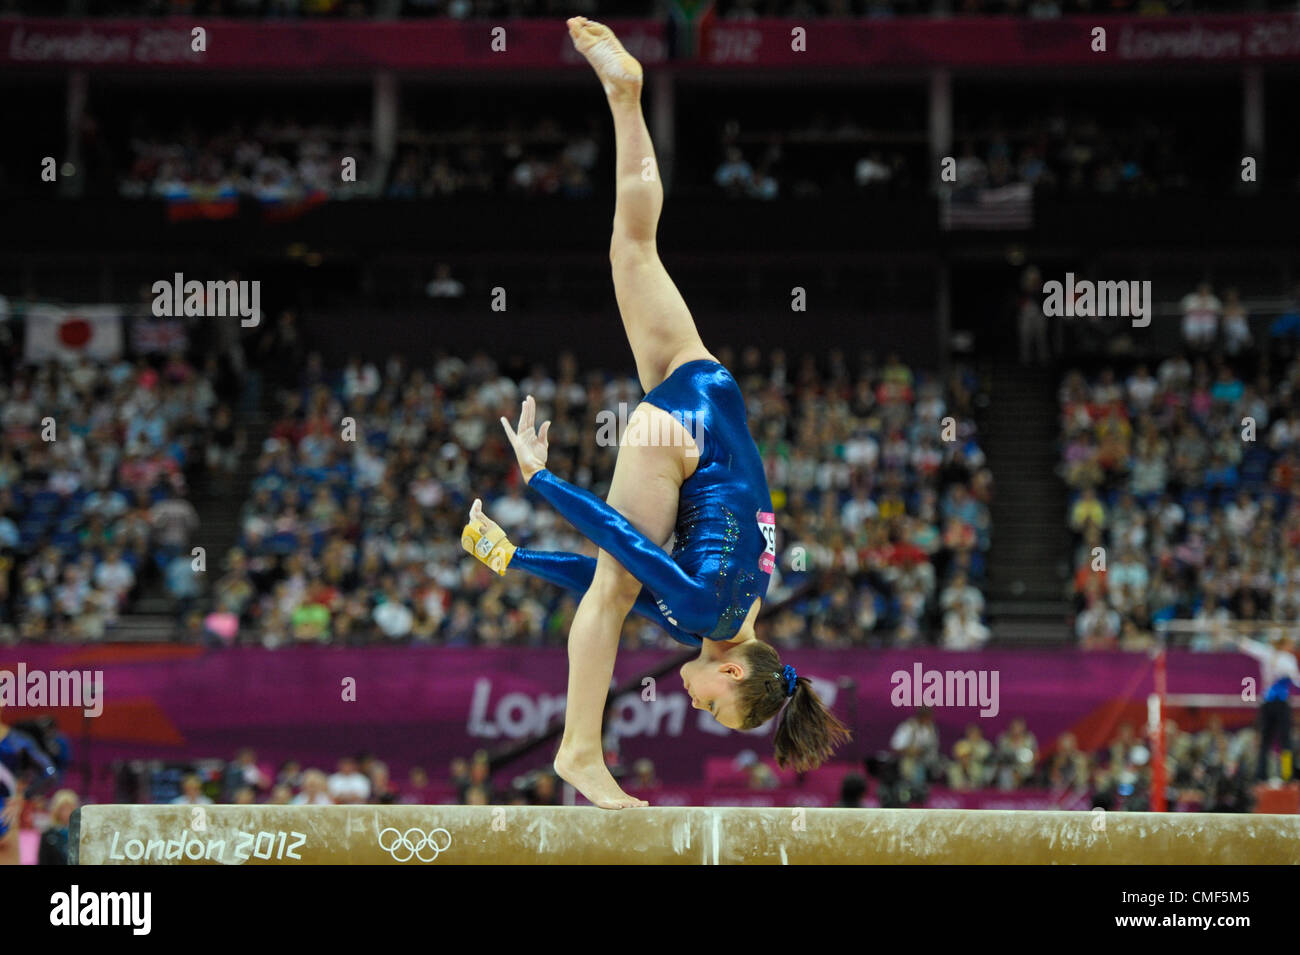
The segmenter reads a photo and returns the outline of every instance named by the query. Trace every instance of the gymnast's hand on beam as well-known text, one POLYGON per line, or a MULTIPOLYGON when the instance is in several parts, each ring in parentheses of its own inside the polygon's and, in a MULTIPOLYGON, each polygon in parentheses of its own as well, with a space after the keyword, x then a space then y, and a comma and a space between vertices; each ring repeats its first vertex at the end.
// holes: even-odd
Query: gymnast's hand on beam
POLYGON ((517 431, 511 427, 504 415, 500 420, 513 447, 524 479, 526 483, 539 471, 545 468, 547 462, 549 421, 544 422, 538 431, 534 431, 536 412, 536 402, 530 394, 523 402, 517 431))

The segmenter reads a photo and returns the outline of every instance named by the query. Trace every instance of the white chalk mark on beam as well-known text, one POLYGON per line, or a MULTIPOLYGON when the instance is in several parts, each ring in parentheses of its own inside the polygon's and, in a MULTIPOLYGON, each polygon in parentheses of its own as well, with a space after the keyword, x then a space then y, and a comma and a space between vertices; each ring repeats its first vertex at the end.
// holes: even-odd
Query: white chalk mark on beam
POLYGON ((525 833, 530 836, 537 835, 537 852, 541 854, 547 852, 547 842, 548 834, 557 834, 558 830, 550 820, 544 815, 538 815, 529 824, 525 833))
POLYGON ((672 826, 672 846, 674 854, 681 855, 690 849, 691 843, 691 832, 689 817, 672 826))

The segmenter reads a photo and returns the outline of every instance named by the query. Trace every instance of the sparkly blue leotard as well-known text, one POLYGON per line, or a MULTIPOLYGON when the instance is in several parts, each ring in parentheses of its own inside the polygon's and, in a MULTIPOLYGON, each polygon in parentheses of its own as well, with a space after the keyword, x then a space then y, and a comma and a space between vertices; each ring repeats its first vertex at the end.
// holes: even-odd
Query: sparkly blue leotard
MULTIPOLYGON (((662 627, 682 644, 699 647, 704 639, 729 640, 736 634, 755 601, 765 596, 775 559, 774 517, 762 462, 749 431, 744 399, 732 375, 716 361, 700 360, 685 363, 645 396, 645 401, 672 414, 694 438, 700 452, 696 471, 681 485, 674 546, 671 556, 602 500, 542 469, 528 483, 590 540, 619 561, 644 586, 632 611, 662 627)), ((581 555, 518 549, 511 564, 575 592, 584 593, 594 576, 595 560, 581 555)))
MULTIPOLYGON (((24 753, 36 764, 39 774, 38 780, 26 791, 29 796, 58 775, 58 769, 31 736, 11 728, 0 740, 0 810, 4 807, 10 796, 18 790, 18 776, 21 771, 24 753)), ((7 825, 0 818, 0 838, 8 832, 7 825)))

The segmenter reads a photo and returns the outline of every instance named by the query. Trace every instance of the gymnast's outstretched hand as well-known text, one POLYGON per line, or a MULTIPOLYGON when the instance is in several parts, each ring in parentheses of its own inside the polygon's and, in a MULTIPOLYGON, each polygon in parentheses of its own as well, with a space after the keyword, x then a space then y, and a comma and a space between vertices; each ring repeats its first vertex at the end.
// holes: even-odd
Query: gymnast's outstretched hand
POLYGON ((517 431, 511 427, 504 415, 500 420, 513 447, 524 479, 526 483, 539 471, 545 468, 547 462, 549 421, 544 422, 539 430, 535 431, 536 404, 533 396, 529 395, 523 402, 517 431))

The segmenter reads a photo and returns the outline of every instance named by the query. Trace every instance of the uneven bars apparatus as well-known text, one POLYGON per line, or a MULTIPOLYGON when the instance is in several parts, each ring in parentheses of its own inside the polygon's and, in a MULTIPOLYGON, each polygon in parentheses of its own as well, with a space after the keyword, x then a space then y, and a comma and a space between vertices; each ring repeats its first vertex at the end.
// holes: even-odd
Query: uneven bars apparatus
POLYGON ((70 862, 82 864, 742 864, 1300 864, 1300 816, 1253 814, 1180 814, 994 810, 669 807, 610 811, 587 807, 438 806, 86 805, 73 814, 69 844, 70 862))
MULTIPOLYGON (((1240 695, 1191 693, 1170 694, 1167 685, 1167 658, 1168 638, 1171 633, 1212 634, 1216 639, 1230 631, 1252 635, 1296 631, 1300 625, 1289 623, 1232 620, 1224 621, 1164 620, 1156 624, 1157 645, 1154 658, 1153 691, 1148 698, 1148 728, 1152 741, 1152 810, 1158 812, 1165 811, 1167 802, 1165 793, 1166 773, 1165 761, 1166 743, 1165 715, 1171 705, 1204 709, 1232 709, 1253 708, 1258 704, 1241 699, 1240 695)), ((1284 753, 1284 776, 1290 778, 1290 753, 1284 753)), ((1295 706, 1295 698, 1291 698, 1291 705, 1295 706)))

